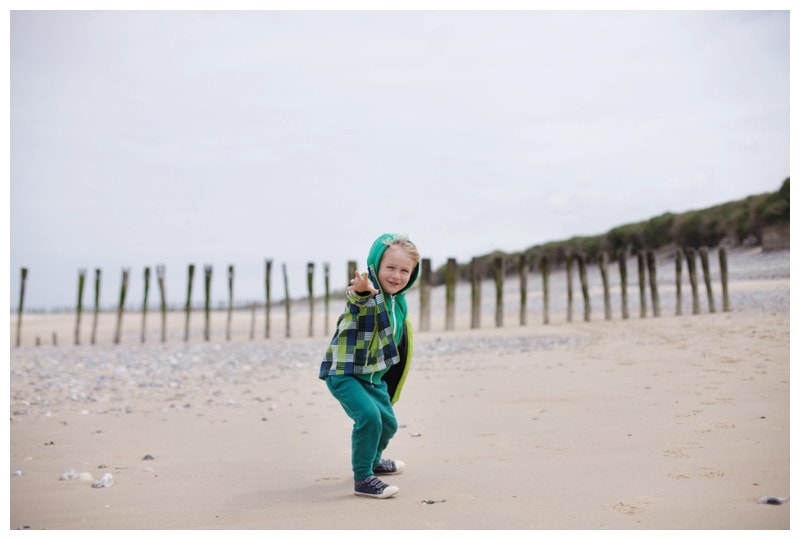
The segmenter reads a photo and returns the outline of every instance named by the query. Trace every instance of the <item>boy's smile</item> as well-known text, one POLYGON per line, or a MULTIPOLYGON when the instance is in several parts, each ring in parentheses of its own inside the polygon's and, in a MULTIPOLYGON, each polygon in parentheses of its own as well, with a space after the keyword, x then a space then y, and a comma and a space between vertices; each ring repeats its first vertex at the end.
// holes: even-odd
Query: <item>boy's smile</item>
POLYGON ((384 253, 381 259, 378 271, 378 279, 384 292, 388 294, 396 294, 405 288, 409 281, 416 265, 413 259, 402 247, 396 246, 389 246, 384 253))

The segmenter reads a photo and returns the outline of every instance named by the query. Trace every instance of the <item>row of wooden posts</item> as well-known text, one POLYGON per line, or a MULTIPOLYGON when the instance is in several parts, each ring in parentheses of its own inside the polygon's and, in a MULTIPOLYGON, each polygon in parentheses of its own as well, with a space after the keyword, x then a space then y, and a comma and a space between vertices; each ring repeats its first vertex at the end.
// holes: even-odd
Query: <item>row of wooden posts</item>
MULTIPOLYGON (((695 255, 700 257, 710 312, 716 312, 710 277, 708 248, 675 250, 676 286, 676 315, 682 315, 682 298, 681 291, 683 260, 685 256, 692 293, 692 314, 700 313, 699 289, 695 255)), ((656 277, 656 262, 653 250, 637 253, 640 317, 646 317, 648 283, 653 316, 658 317, 661 313, 656 277)), ((576 263, 583 299, 583 320, 591 321, 591 307, 586 269, 587 263, 585 255, 579 253, 566 258, 567 294, 567 322, 573 321, 573 274, 576 263)), ((431 259, 422 259, 420 269, 420 331, 429 331, 431 316, 431 259)), ((458 275, 456 259, 449 258, 445 267, 445 330, 455 329, 455 292, 458 275)), ((484 275, 481 258, 474 258, 470 265, 471 299, 471 328, 481 328, 481 284, 484 275)), ((496 294, 495 324, 499 327, 504 325, 503 289, 506 272, 504 257, 498 256, 492 260, 496 294)), ((527 281, 531 265, 528 256, 519 256, 518 270, 520 281, 520 324, 527 325, 527 281)), ((542 255, 538 265, 542 277, 543 305, 543 324, 550 324, 550 260, 542 255)), ((620 272, 622 319, 629 319, 627 283, 627 254, 620 252, 616 257, 620 272)), ((204 340, 210 340, 211 284, 213 268, 207 264, 204 268, 205 299, 204 306, 204 340)), ((119 345, 130 270, 126 268, 123 272, 113 342, 119 345)), ((272 260, 265 261, 265 338, 271 337, 270 314, 272 305, 271 284, 272 260)), ((156 266, 156 277, 160 294, 161 342, 167 339, 166 329, 165 267, 156 266)), ((80 330, 83 314, 83 295, 86 283, 86 270, 79 270, 74 344, 80 344, 80 330)), ((611 305, 608 272, 609 257, 604 253, 599 262, 603 291, 605 318, 611 320, 611 305)), ((313 287, 315 264, 307 263, 307 282, 309 309, 308 335, 313 336, 315 297, 313 287)), ((196 267, 190 263, 188 270, 187 298, 185 305, 184 342, 189 340, 192 291, 196 267)), ((719 248, 719 261, 721 274, 723 311, 729 311, 727 268, 727 254, 725 248, 719 248)), ((95 269, 93 318, 90 344, 96 344, 101 274, 100 269, 95 269)), ((234 266, 227 266, 228 298, 226 340, 230 340, 233 303, 234 266)), ((148 266, 144 271, 144 300, 142 305, 141 342, 146 341, 146 323, 151 272, 148 266)), ((16 346, 20 346, 25 291, 28 269, 22 268, 16 339, 16 346)), ((290 337, 291 302, 289 298, 287 269, 282 264, 285 299, 285 336, 290 337)), ((326 262, 324 269, 325 332, 329 328, 330 268, 326 262)), ((255 302, 250 305, 251 313, 250 340, 255 338, 255 317, 257 306, 255 302)), ((356 271, 356 262, 351 260, 348 264, 348 278, 356 271)), ((54 333, 53 344, 58 341, 54 333)))

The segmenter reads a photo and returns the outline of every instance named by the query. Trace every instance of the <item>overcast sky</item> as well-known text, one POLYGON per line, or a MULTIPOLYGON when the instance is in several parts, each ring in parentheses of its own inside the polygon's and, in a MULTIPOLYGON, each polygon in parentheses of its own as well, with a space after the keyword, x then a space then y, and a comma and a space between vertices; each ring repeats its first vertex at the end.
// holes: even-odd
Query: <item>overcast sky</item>
MULTIPOLYGON (((282 281, 280 265, 286 262, 293 295, 305 295, 305 263, 317 263, 319 291, 323 263, 330 263, 333 285, 344 285, 347 259, 363 263, 371 241, 382 232, 406 232, 436 268, 453 256, 461 262, 493 250, 518 251, 539 243, 598 233, 660 214, 701 208, 777 189, 789 173, 789 12, 623 12, 356 12, 68 12, 11 12, 10 288, 12 309, 18 303, 20 267, 29 268, 26 307, 75 306, 78 269, 103 270, 102 304, 117 303, 122 268, 131 268, 130 305, 141 303, 143 267, 166 265, 169 303, 185 302, 187 265, 214 265, 214 298, 227 299, 227 265, 236 266, 236 300, 262 300, 265 257, 273 259, 273 280, 282 281)), ((202 301, 200 281, 196 283, 195 301, 202 301)))

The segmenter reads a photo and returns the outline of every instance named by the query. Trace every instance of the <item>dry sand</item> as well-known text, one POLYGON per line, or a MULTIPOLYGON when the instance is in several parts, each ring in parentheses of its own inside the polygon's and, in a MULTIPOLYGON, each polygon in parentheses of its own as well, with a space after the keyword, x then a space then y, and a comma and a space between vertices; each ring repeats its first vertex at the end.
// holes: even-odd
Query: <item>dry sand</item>
POLYGON ((238 318, 236 338, 138 343, 138 333, 131 328, 122 344, 70 345, 75 320, 69 316, 27 316, 27 340, 37 327, 63 336, 59 344, 10 348, 10 529, 483 529, 790 529, 790 504, 758 504, 763 496, 790 497, 788 255, 785 268, 776 275, 748 274, 731 284, 733 312, 676 316, 671 306, 658 317, 639 318, 636 305, 629 320, 604 320, 596 307, 592 322, 566 322, 560 312, 546 326, 532 315, 525 327, 509 316, 501 329, 486 315, 483 330, 470 330, 463 311, 456 331, 417 332, 414 366, 396 411, 401 427, 386 455, 406 461, 407 471, 390 479, 402 489, 392 500, 373 500, 353 496, 350 467, 350 422, 316 374, 328 336, 303 337, 308 320, 301 317, 294 337, 260 338, 249 340, 249 317, 238 318), (70 469, 96 480, 109 473, 115 482, 110 487, 92 488, 92 480, 58 479, 70 469))

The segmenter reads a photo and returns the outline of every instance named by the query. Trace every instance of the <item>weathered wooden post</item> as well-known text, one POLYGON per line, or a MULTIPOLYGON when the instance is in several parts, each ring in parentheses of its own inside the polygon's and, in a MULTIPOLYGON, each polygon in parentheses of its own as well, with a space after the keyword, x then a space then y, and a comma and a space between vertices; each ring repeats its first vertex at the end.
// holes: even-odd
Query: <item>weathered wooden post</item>
POLYGON ((647 259, 649 279, 653 309, 653 313, 654 317, 660 317, 660 304, 657 286, 655 253, 650 249, 647 253, 647 259))
POLYGON ((675 314, 679 316, 682 315, 682 251, 678 248, 675 254, 675 267, 676 275, 675 279, 676 287, 676 309, 675 314))
POLYGON ((349 280, 352 279, 357 271, 357 262, 355 261, 348 261, 347 270, 347 274, 348 286, 349 284, 349 280))
POLYGON ((495 284, 496 297, 495 322, 497 327, 502 327, 504 324, 504 304, 503 300, 504 280, 504 260, 502 256, 495 256, 493 263, 493 272, 495 284))
POLYGON ((76 321, 74 337, 74 345, 80 345, 80 325, 83 307, 83 292, 85 284, 86 269, 79 269, 78 290, 78 294, 76 312, 76 321))
POLYGON ((687 266, 692 294, 692 310, 693 314, 699 314, 700 312, 698 288, 697 281, 696 268, 695 249, 690 247, 685 250, 687 266))
POLYGON ((480 328, 481 320, 481 285, 483 280, 481 259, 477 257, 473 257, 470 266, 471 294, 471 329, 475 329, 480 328))
POLYGON ((167 308, 165 289, 165 265, 157 265, 156 268, 157 279, 159 288, 160 298, 161 328, 161 343, 166 342, 166 330, 167 308))
POLYGON ((213 267, 210 265, 204 265, 204 338, 206 341, 210 341, 210 314, 211 292, 211 284, 213 267))
POLYGON ((188 341, 189 339, 190 318, 191 308, 191 298, 195 267, 194 264, 189 264, 188 269, 187 299, 185 306, 185 324, 184 341, 188 341))
POLYGON ((699 251, 706 289, 710 313, 715 313, 715 305, 709 265, 708 248, 705 246, 701 246, 699 251))
POLYGON ((285 295, 285 311, 286 315, 285 328, 285 334, 286 338, 291 337, 290 312, 291 310, 290 307, 291 302, 289 290, 288 277, 286 263, 282 263, 283 278, 285 295))
POLYGON ((608 275, 608 256, 604 251, 601 255, 600 265, 601 279, 603 286, 604 310, 605 320, 611 320, 612 316, 608 275))
POLYGON ((93 346, 96 342, 96 335, 98 322, 100 297, 101 269, 97 268, 95 270, 94 293, 94 299, 93 322, 90 342, 93 346))
POLYGON ((324 322, 324 331, 325 335, 329 335, 329 315, 330 293, 330 264, 325 262, 323 267, 324 277, 324 287, 325 291, 324 304, 325 313, 324 322))
POLYGON ((270 338, 270 321, 271 299, 271 275, 272 259, 266 259, 265 262, 265 326, 264 338, 270 338))
POLYGON ((419 283, 420 287, 420 331, 430 331, 431 301, 431 260, 425 257, 421 262, 419 283))
POLYGON ((144 296, 142 308, 142 319, 141 338, 141 342, 144 343, 146 339, 146 320, 148 308, 148 300, 150 281, 150 267, 144 267, 144 296))
POLYGON ((527 301, 529 264, 527 255, 524 253, 520 255, 519 262, 520 292, 520 308, 519 317, 520 325, 523 326, 527 324, 527 301))
POLYGON ((573 303, 574 299, 573 282, 573 274, 575 255, 571 253, 569 253, 566 258, 567 299, 567 322, 572 322, 573 316, 573 303))
POLYGON ((646 256, 645 252, 640 250, 637 254, 638 273, 638 277, 640 304, 640 318, 645 318, 647 313, 646 280, 645 276, 646 268, 646 256))
POLYGON ((251 321, 249 338, 251 342, 254 338, 255 332, 256 306, 257 307, 256 302, 252 302, 250 308, 251 306, 251 321))
POLYGON ((457 264, 455 258, 448 258, 447 262, 445 275, 446 293, 446 307, 445 330, 453 330, 455 327, 455 292, 457 277, 457 264))
POLYGON ((719 247, 719 259, 721 279, 722 292, 723 312, 730 312, 730 307, 728 291, 728 275, 727 252, 725 247, 719 247))
POLYGON ((586 267, 586 257, 584 253, 577 254, 579 275, 584 303, 584 321, 589 322, 591 318, 591 309, 586 267))
POLYGON ((18 308, 17 326, 16 337, 16 345, 18 348, 21 344, 21 337, 22 319, 24 304, 24 300, 28 270, 28 269, 22 266, 21 271, 20 294, 18 308))
POLYGON ((233 309, 234 287, 234 266, 229 264, 228 269, 228 307, 226 329, 226 340, 230 341, 231 337, 232 315, 233 309))
POLYGON ((549 297, 550 299, 549 290, 550 262, 548 255, 542 255, 540 261, 540 267, 542 275, 543 285, 543 324, 549 324, 549 297))
POLYGON ((627 286, 627 258, 625 250, 618 250, 617 258, 620 276, 621 290, 622 318, 628 320, 629 316, 627 286))
POLYGON ((124 268, 122 272, 122 279, 119 303, 117 313, 117 322, 114 340, 114 344, 119 344, 121 339, 122 318, 123 318, 124 307, 130 270, 128 268, 124 268))
POLYGON ((314 306, 313 281, 314 271, 315 266, 313 262, 307 262, 307 285, 308 293, 309 315, 308 337, 313 337, 313 328, 314 306))

